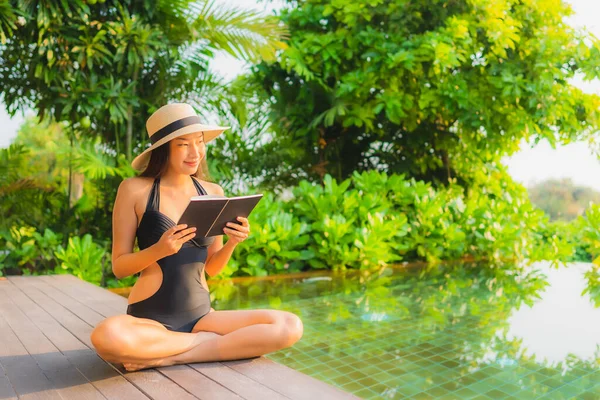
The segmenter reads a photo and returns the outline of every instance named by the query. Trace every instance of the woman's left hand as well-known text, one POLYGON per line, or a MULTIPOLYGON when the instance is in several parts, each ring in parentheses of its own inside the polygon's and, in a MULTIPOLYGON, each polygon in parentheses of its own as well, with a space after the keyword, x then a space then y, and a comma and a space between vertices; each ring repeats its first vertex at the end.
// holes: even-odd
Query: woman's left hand
POLYGON ((242 226, 236 223, 228 222, 227 225, 228 227, 224 228, 224 232, 228 237, 228 242, 232 241, 237 244, 245 240, 249 236, 250 230, 250 226, 247 218, 241 217, 237 217, 237 220, 241 222, 242 226))

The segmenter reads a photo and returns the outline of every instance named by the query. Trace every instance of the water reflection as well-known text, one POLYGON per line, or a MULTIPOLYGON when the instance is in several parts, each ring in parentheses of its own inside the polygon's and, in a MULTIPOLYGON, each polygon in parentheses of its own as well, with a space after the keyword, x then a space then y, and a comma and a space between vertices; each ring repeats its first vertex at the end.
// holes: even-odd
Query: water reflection
POLYGON ((510 328, 508 334, 512 337, 520 338, 522 346, 527 349, 526 354, 535 356, 536 361, 551 364, 565 362, 570 354, 581 359, 591 361, 600 342, 600 308, 596 308, 588 293, 582 295, 588 283, 585 278, 585 273, 590 270, 591 265, 584 263, 575 263, 565 268, 554 269, 544 264, 536 265, 546 275, 549 286, 541 295, 541 299, 531 307, 524 307, 513 313, 509 319, 510 328))
POLYGON ((216 309, 243 308, 272 308, 285 309, 299 314, 304 321, 305 335, 293 348, 272 354, 268 357, 367 398, 402 398, 414 396, 429 398, 486 396, 490 398, 596 398, 600 397, 600 377, 596 347, 600 340, 598 311, 586 296, 581 296, 583 282, 582 265, 555 270, 543 265, 517 271, 511 266, 492 268, 468 264, 420 268, 386 268, 376 271, 335 276, 331 279, 290 279, 216 285, 212 287, 216 309))

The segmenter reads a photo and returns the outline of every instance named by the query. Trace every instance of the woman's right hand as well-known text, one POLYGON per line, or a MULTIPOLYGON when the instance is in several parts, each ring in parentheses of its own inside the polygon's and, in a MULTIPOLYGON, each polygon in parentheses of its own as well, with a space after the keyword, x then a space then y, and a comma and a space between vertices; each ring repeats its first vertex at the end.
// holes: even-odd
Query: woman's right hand
POLYGON ((164 257, 177 253, 185 242, 195 237, 196 227, 186 228, 188 224, 181 224, 173 227, 164 232, 160 239, 156 244, 159 253, 164 257))

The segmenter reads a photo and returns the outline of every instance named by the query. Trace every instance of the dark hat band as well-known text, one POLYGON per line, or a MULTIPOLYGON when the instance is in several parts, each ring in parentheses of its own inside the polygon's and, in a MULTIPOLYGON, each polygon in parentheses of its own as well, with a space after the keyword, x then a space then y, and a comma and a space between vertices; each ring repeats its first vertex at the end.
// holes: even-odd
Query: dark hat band
POLYGON ((196 124, 201 124, 200 116, 189 116, 175 121, 167 125, 159 130, 153 134, 150 138, 151 143, 154 144, 165 137, 181 128, 191 125, 196 124))

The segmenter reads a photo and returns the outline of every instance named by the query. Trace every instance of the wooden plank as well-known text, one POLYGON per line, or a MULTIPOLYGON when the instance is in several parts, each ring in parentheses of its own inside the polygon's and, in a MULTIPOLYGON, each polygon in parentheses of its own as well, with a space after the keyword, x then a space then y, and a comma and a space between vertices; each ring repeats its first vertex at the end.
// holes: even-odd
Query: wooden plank
POLYGON ((116 315, 125 314, 127 306, 118 308, 112 306, 107 299, 99 299, 90 293, 91 288, 83 288, 80 282, 84 282, 70 275, 44 275, 37 277, 39 279, 70 297, 74 300, 86 306, 101 315, 105 318, 116 315), (75 278, 73 279, 65 278, 68 276, 75 278))
POLYGON ((69 362, 68 358, 47 338, 46 334, 52 334, 52 325, 45 324, 42 329, 34 321, 41 323, 37 320, 48 317, 46 313, 42 310, 11 283, 0 286, 3 298, 0 302, 0 308, 24 347, 36 360, 43 372, 56 386, 60 395, 67 398, 90 399, 105 399, 75 366, 69 362), (13 303, 11 314, 6 314, 4 307, 8 304, 8 300, 13 303))
POLYGON ((56 390, 54 385, 36 364, 35 360, 18 341, 18 339, 11 330, 5 319, 0 314, 0 333, 2 336, 3 347, 0 351, 0 366, 6 371, 6 375, 3 379, 6 384, 5 392, 11 397, 18 395, 20 399, 63 399, 56 390))
MULTIPOLYGON (((156 399, 196 399, 197 397, 188 392, 183 388, 155 369, 151 369, 132 372, 125 371, 121 364, 117 365, 111 363, 111 365, 121 373, 128 380, 149 397, 156 399)), ((35 277, 21 277, 21 279, 31 279, 31 284, 37 287, 43 292, 57 300, 65 308, 78 317, 83 321, 97 320, 97 323, 105 319, 94 310, 82 304, 74 298, 64 293, 58 291, 55 287, 50 285, 37 276, 35 277)), ((88 322, 83 342, 94 350, 89 337, 93 328, 88 322)), ((76 297, 78 292, 70 290, 67 286, 66 290, 76 297)))
POLYGON ((181 386, 201 399, 206 400, 214 399, 225 400, 239 400, 243 398, 228 388, 210 379, 203 374, 187 365, 178 365, 156 368, 162 373, 181 386))
POLYGON ((127 298, 102 287, 92 283, 79 278, 71 274, 51 274, 47 275, 43 275, 43 276, 52 278, 58 280, 65 280, 68 282, 76 283, 85 288, 95 292, 100 295, 106 297, 107 299, 114 300, 114 304, 119 308, 125 307, 126 309, 127 303, 127 298))
POLYGON ((229 388, 246 399, 251 400, 287 399, 287 397, 263 385, 232 369, 227 365, 231 362, 210 362, 188 364, 199 372, 224 386, 229 388))
POLYGON ((0 376, 0 399, 7 400, 17 400, 18 398, 7 376, 3 375, 4 376, 0 376))
POLYGON ((317 398, 338 399, 359 399, 359 397, 345 391, 283 365, 261 357, 252 359, 231 361, 227 364, 235 370, 260 383, 286 396, 291 399, 299 399, 313 400, 317 398))
POLYGON ((37 366, 35 361, 22 345, 0 312, 0 336, 2 339, 2 346, 0 346, 0 369, 7 374, 3 377, 3 381, 7 382, 7 387, 2 390, 11 396, 19 395, 21 399, 60 399, 60 395, 55 391, 51 382, 42 372, 37 366), (27 379, 34 381, 34 385, 29 385, 27 379))
MULTIPOLYGON (((139 399, 148 398, 144 394, 120 375, 111 364, 107 363, 97 355, 95 351, 90 349, 91 343, 89 336, 91 329, 89 325, 74 315, 37 288, 35 284, 36 277, 11 277, 11 281, 16 286, 37 305, 46 311, 52 321, 55 321, 55 326, 64 328, 50 338, 64 354, 68 356, 70 361, 104 394, 109 398, 130 398, 139 399)), ((52 323, 48 319, 46 323, 52 323)))
POLYGON ((48 275, 40 276, 41 279, 58 289, 74 297, 79 301, 106 317, 114 315, 125 314, 127 309, 127 299, 98 286, 80 279, 70 274, 61 274, 59 275, 48 275))
POLYGON ((3 344, 0 348, 0 358, 2 366, 14 390, 19 397, 25 399, 63 399, 59 392, 60 386, 49 378, 42 369, 45 359, 39 355, 45 350, 51 350, 45 342, 33 349, 29 345, 33 336, 26 331, 31 327, 27 322, 27 318, 15 307, 8 297, 7 287, 13 285, 7 281, 0 281, 0 334, 3 344))
MULTIPOLYGON (((79 301, 74 301, 74 299, 66 294, 62 291, 48 284, 39 276, 7 276, 8 279, 15 282, 18 279, 26 280, 52 299, 83 321, 87 323, 88 326, 94 326, 106 318, 105 317, 79 301)), ((91 347, 91 342, 88 340, 83 342, 91 347)))
MULTIPOLYGON (((17 395, 4 371, 4 369, 2 366, 2 351, 0 348, 0 399, 16 399, 17 395)), ((5 337, 2 333, 0 327, 0 337, 4 338, 5 337)), ((6 342, 2 342, 4 346, 6 346, 6 342)), ((5 326, 7 321, 3 321, 5 326)))
MULTIPOLYGON (((11 294, 18 300, 17 305, 64 355, 68 360, 100 393, 110 399, 148 399, 145 395, 117 372, 114 368, 98 357, 95 351, 91 350, 76 336, 68 329, 70 328, 87 338, 89 337, 89 326, 79 319, 73 316, 66 310, 32 285, 36 277, 11 277, 10 280, 21 292, 11 294), (82 324, 86 326, 86 330, 81 329, 82 324)), ((78 398, 88 397, 80 394, 75 394, 67 398, 78 398)), ((80 383, 74 381, 70 383, 66 381, 63 385, 74 386, 80 383)), ((57 365, 51 365, 52 369, 57 365)))
MULTIPOLYGON (((192 389, 198 387, 198 382, 213 382, 213 385, 207 386, 211 391, 220 393, 219 399, 224 396, 234 392, 247 399, 281 399, 285 397, 272 390, 254 382, 243 375, 227 367, 225 363, 214 362, 205 367, 203 362, 194 364, 194 368, 188 371, 184 368, 176 370, 171 369, 178 366, 157 368, 157 370, 169 377, 178 384, 197 396, 203 396, 205 388, 199 391, 192 389), (225 389, 228 393, 221 391, 225 389)), ((95 286, 71 275, 62 275, 48 276, 58 278, 61 285, 69 285, 69 294, 77 295, 81 292, 81 288, 85 286, 87 293, 86 304, 94 309, 100 301, 112 300, 114 296, 122 297, 99 287, 101 293, 88 286, 95 286), (92 299, 95 301, 87 301, 92 299)), ((216 398, 208 396, 203 398, 216 398)))
POLYGON ((110 301, 116 307, 125 311, 127 306, 128 302, 127 298, 102 287, 86 281, 75 276, 71 274, 56 274, 52 275, 47 275, 56 279, 63 279, 71 281, 76 283, 85 288, 96 293, 110 301))
MULTIPOLYGON (((0 399, 7 400, 17 399, 17 395, 14 390, 11 384, 9 379, 6 374, 1 362, 3 357, 1 348, 0 351, 0 399)), ((0 328, 0 337, 5 338, 6 336, 2 334, 2 328, 0 328)), ((6 326, 6 323, 3 319, 4 326, 6 326)), ((6 346, 6 343, 3 342, 3 345, 6 346)))
MULTIPOLYGON (((90 349, 94 349, 93 348, 90 338, 91 329, 90 324, 71 311, 68 307, 70 298, 64 296, 60 297, 60 292, 34 277, 10 276, 9 280, 19 288, 51 316, 58 321, 61 325, 90 349)), ((97 319, 102 320, 101 315, 97 319)))

